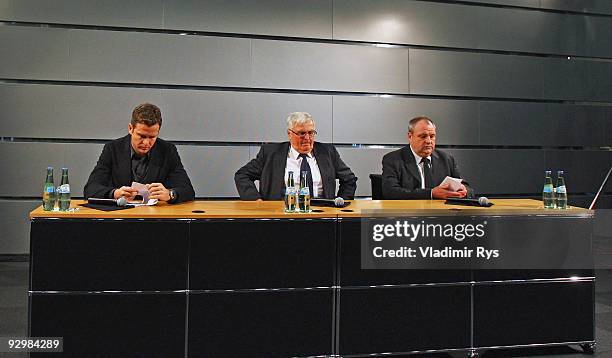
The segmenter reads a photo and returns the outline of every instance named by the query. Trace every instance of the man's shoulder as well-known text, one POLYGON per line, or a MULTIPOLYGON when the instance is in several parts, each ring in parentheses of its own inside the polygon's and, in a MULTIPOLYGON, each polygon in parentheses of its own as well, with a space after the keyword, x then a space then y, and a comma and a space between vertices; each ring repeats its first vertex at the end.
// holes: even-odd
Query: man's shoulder
POLYGON ((280 151, 288 151, 289 147, 289 142, 277 142, 273 143, 266 143, 261 145, 260 149, 265 153, 270 153, 280 151))
POLYGON ((450 153, 437 149, 434 150, 434 155, 432 156, 437 157, 445 160, 449 159, 452 159, 453 157, 450 153))
POLYGON ((388 153, 383 156, 383 160, 402 160, 403 155, 405 155, 406 151, 409 151, 409 147, 407 146, 402 147, 402 148, 392 151, 388 153))

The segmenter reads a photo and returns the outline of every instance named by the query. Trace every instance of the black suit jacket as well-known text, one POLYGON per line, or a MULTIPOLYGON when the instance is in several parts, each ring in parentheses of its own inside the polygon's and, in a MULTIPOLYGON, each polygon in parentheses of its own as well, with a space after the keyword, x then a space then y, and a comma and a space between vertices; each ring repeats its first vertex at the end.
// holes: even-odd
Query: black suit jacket
MULTIPOLYGON (((264 144, 255 158, 238 170, 235 174, 235 181, 238 192, 242 200, 255 200, 259 199, 270 200, 280 200, 284 198, 285 186, 284 177, 290 142, 282 143, 264 144), (254 180, 259 180, 259 193, 254 183, 254 180)), ((333 199, 337 196, 347 199, 353 199, 356 187, 357 178, 350 169, 341 159, 334 145, 314 142, 313 154, 316 159, 322 179, 323 191, 323 198, 333 199), (336 179, 339 179, 339 189, 336 195, 336 179)))
MULTIPOLYGON (((421 189, 421 177, 415 160, 409 145, 387 154, 383 157, 382 190, 384 199, 431 199, 431 189, 421 189)), ((455 159, 449 154, 435 149, 431 156, 433 186, 439 186, 446 176, 461 178, 455 159)), ((472 189, 467 187, 467 182, 462 182, 468 190, 468 196, 472 198, 474 194, 472 189)))
MULTIPOLYGON (((131 186, 133 179, 131 167, 130 135, 117 139, 105 145, 97 163, 90 175, 84 190, 85 197, 107 198, 112 190, 124 186, 131 186)), ((162 183, 165 187, 176 191, 177 198, 173 203, 193 200, 195 195, 191 182, 182 164, 176 148, 173 144, 158 138, 150 153, 147 175, 141 183, 146 184, 157 182, 162 183)))

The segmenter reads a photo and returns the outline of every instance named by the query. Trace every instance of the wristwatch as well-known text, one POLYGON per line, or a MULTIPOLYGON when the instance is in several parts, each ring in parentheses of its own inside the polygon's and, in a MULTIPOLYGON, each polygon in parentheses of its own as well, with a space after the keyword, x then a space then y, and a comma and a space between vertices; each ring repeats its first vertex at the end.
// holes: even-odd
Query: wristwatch
POLYGON ((168 201, 174 201, 177 197, 176 191, 174 189, 170 189, 169 192, 170 200, 168 201))

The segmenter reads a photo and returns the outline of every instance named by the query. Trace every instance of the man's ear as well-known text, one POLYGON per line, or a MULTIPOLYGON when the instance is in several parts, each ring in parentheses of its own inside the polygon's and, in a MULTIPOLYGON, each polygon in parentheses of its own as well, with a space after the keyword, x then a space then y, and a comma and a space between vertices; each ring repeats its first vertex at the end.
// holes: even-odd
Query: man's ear
POLYGON ((134 129, 131 123, 128 123, 128 131, 131 135, 133 130, 134 129))

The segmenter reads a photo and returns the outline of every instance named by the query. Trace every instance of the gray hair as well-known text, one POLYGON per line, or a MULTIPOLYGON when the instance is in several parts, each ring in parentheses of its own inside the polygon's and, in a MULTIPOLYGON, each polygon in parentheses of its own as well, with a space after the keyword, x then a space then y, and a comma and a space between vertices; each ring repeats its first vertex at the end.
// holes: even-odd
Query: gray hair
POLYGON ((409 121, 408 130, 408 132, 412 133, 414 130, 414 128, 418 122, 423 121, 427 121, 427 122, 435 127, 436 127, 435 123, 428 117, 424 116, 418 116, 414 118, 413 118, 409 121))
POLYGON ((294 112, 289 114, 286 120, 287 122, 287 129, 291 129, 295 127, 297 125, 302 125, 310 123, 314 124, 314 120, 310 114, 306 112, 294 112))

